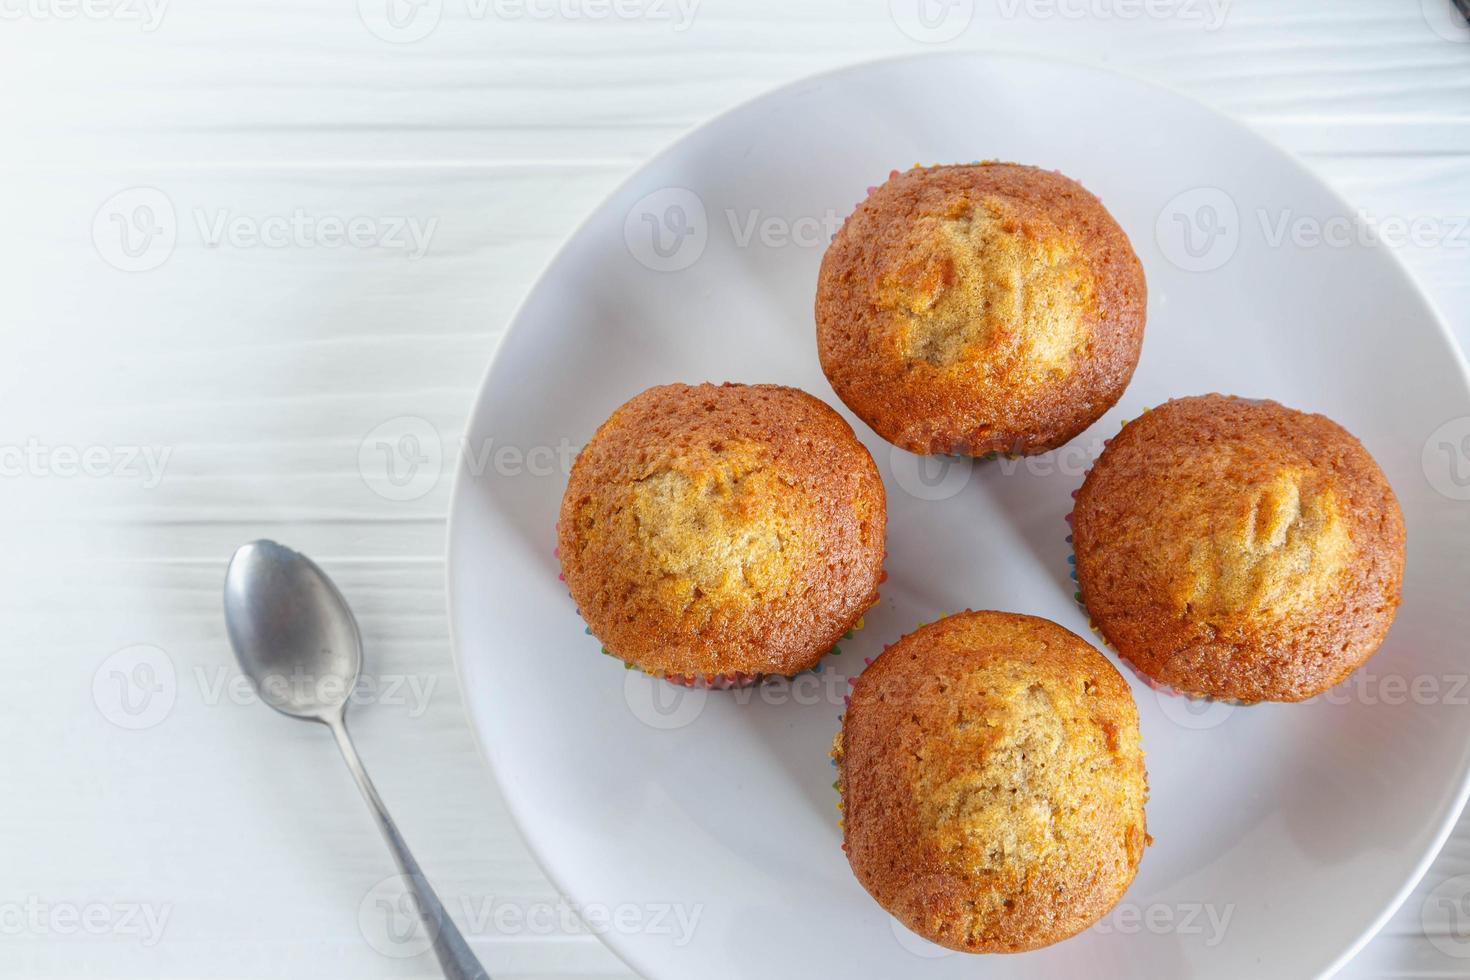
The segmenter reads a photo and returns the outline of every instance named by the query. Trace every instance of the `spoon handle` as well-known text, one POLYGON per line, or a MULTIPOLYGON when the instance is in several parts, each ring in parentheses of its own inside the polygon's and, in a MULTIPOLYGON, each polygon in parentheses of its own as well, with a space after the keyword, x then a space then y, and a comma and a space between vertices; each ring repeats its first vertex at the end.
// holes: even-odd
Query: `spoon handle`
POLYGON ((410 884, 418 913, 432 940, 433 947, 447 980, 492 980, 478 961, 425 877, 393 822, 366 771, 351 741, 343 716, 328 722, 339 748, 363 795, 373 812, 402 874, 410 884))

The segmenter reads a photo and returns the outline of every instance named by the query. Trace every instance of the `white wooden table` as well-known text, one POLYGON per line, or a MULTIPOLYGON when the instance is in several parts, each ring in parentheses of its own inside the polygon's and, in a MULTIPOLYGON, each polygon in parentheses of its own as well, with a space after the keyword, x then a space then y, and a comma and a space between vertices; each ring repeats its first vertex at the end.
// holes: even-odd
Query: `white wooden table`
MULTIPOLYGON (((317 556, 356 606, 380 687, 352 717, 364 757, 417 853, 495 977, 628 977, 593 935, 561 925, 555 895, 513 830, 467 731, 452 669, 441 579, 450 462, 403 491, 359 455, 370 432, 407 416, 449 458, 483 367, 520 296, 578 219, 638 163, 685 129, 767 88, 834 65, 918 50, 1000 48, 1082 59, 1162 81, 1246 119, 1298 154, 1376 220, 1425 218, 1436 233, 1400 251, 1464 342, 1470 339, 1470 33, 1451 20, 1449 0, 932 0, 929 20, 916 19, 914 0, 618 0, 398 0, 379 0, 2 0, 0 8, 4 340, 0 366, 0 520, 4 520, 0 737, 0 975, 32 977, 433 977, 432 959, 381 956, 363 934, 390 859, 324 731, 279 719, 240 687, 219 617, 223 562, 240 541, 270 535, 317 556)), ((1466 821, 1404 909, 1348 970, 1347 976, 1470 977, 1470 909, 1430 899, 1436 885, 1470 871, 1470 823, 1466 821)))

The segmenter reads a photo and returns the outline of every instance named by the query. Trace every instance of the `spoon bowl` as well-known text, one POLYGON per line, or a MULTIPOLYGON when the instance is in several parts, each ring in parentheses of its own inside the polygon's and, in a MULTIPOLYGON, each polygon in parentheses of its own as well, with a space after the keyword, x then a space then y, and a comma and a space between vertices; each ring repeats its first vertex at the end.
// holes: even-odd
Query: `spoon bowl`
POLYGON ((238 548, 227 569, 224 593, 225 616, 228 634, 241 668, 268 705, 289 716, 327 723, 340 716, 356 685, 363 660, 358 626, 345 599, 325 572, 305 555, 270 540, 257 540, 238 548))

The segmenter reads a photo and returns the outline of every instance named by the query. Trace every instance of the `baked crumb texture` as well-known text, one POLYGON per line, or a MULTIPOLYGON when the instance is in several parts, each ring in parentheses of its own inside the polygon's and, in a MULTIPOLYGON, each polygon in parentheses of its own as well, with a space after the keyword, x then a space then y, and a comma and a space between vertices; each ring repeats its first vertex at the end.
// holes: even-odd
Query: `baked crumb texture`
POLYGON ((817 339, 823 369, 841 400, 887 440, 913 452, 972 455, 1037 453, 1061 445, 1090 425, 1117 401, 1134 371, 1142 342, 1146 303, 1144 272, 1124 233, 1095 197, 1061 174, 1015 164, 985 163, 910 169, 876 188, 844 224, 823 258, 816 302, 817 339))
POLYGON ((1173 400, 1129 423, 1109 444, 1078 492, 1073 529, 1079 589, 1096 627, 1111 645, 1147 676, 1186 693, 1246 701, 1299 701, 1320 693, 1343 680, 1379 647, 1393 620, 1400 600, 1406 535, 1398 503, 1380 468, 1359 442, 1327 417, 1296 412, 1277 403, 1214 394, 1173 400))
POLYGON ((968 611, 923 627, 888 647, 857 680, 834 749, 842 801, 845 850, 857 879, 882 906, 914 932, 948 948, 970 952, 1018 952, 1053 944, 1086 928, 1114 906, 1131 883, 1148 838, 1144 812, 1147 784, 1136 710, 1128 685, 1106 658, 1082 638, 1047 620, 1018 614, 968 611))
POLYGON ((884 554, 885 492, 874 462, 846 422, 827 405, 797 389, 770 385, 668 385, 647 390, 622 406, 600 427, 574 464, 557 527, 563 575, 582 615, 609 653, 649 672, 692 677, 774 673, 790 675, 810 667, 846 633, 876 599, 884 554))

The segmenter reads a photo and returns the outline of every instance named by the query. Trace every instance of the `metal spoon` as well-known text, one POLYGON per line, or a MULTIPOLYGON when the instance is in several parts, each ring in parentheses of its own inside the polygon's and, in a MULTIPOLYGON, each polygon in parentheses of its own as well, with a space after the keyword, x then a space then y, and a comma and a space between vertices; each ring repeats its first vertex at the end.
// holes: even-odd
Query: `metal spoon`
POLYGON ((266 703, 285 715, 329 726, 345 760, 375 816, 403 876, 409 881, 417 909, 448 980, 490 980, 417 865, 369 778, 352 743, 345 724, 345 710, 361 669, 361 639, 349 605, 327 575, 305 555, 266 539, 241 545, 231 560, 226 574, 224 601, 227 630, 239 664, 266 703))

